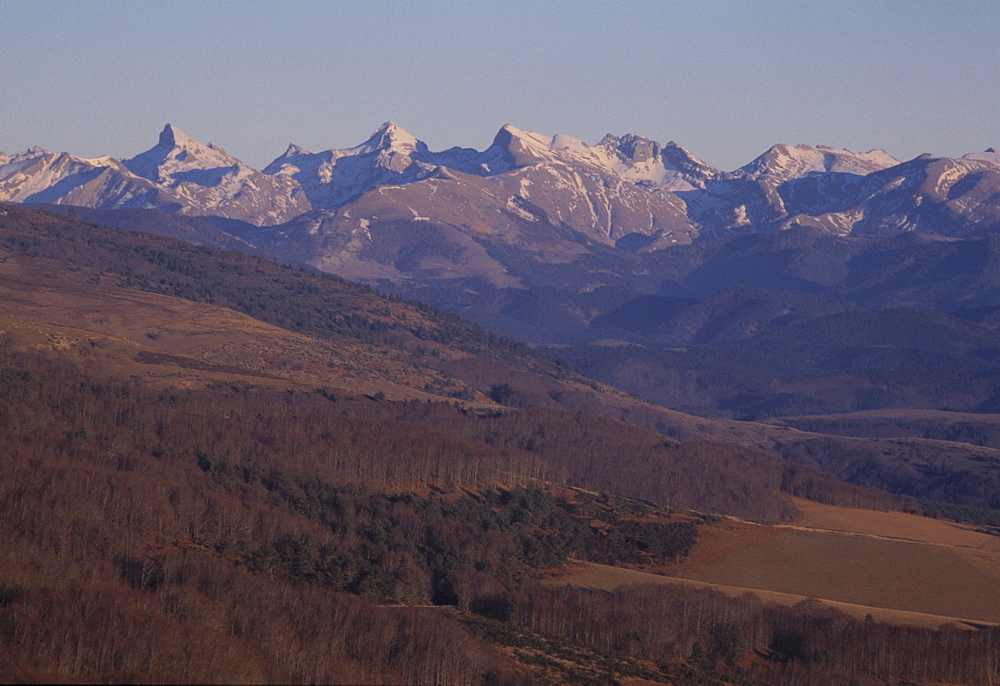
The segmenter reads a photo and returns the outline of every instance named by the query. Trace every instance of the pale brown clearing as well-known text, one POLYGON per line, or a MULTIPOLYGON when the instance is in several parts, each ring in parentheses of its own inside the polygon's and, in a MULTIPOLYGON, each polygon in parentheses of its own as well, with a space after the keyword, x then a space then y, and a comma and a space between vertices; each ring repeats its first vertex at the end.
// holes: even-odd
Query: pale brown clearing
POLYGON ((1000 537, 978 532, 974 526, 934 519, 898 512, 881 512, 822 504, 793 496, 793 501, 798 512, 792 526, 909 540, 955 547, 962 547, 996 552, 1000 552, 1000 537))
MULTIPOLYGON (((894 512, 879 512, 824 505, 796 498, 799 515, 792 524, 770 526, 729 518, 701 527, 697 545, 685 561, 664 570, 674 578, 723 586, 732 593, 781 594, 786 605, 810 597, 857 607, 850 613, 860 617, 869 614, 890 621, 916 622, 909 614, 916 613, 921 625, 933 625, 951 621, 1000 623, 1000 539, 964 525, 894 512)), ((592 570, 588 576, 570 575, 569 583, 587 585, 602 583, 592 570)), ((603 575, 611 580, 615 576, 606 570, 603 575)))
POLYGON ((1000 565, 973 564, 951 547, 937 545, 785 528, 778 535, 758 542, 733 548, 713 561, 690 568, 678 576, 719 584, 808 596, 854 604, 1000 623, 1000 565))
POLYGON ((750 593, 765 603, 789 607, 810 600, 836 609, 858 619, 863 619, 870 615, 873 620, 893 624, 937 628, 950 623, 969 628, 979 627, 983 622, 977 620, 868 606, 827 600, 820 600, 801 595, 757 590, 665 576, 588 562, 575 562, 560 576, 547 579, 542 584, 553 586, 570 585, 575 587, 609 591, 642 584, 665 585, 677 585, 714 590, 731 597, 737 597, 750 593))

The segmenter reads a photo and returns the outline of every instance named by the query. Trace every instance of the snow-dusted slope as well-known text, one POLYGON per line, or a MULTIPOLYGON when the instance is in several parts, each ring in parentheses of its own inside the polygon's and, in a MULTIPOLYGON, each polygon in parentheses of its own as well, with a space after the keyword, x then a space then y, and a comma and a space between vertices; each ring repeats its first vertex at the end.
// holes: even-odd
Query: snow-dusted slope
POLYGON ((336 207, 379 185, 400 185, 426 178, 434 172, 436 165, 422 158, 429 157, 427 146, 391 122, 386 122, 363 143, 353 148, 312 153, 294 144, 264 169, 264 173, 274 177, 294 180, 301 186, 314 207, 328 209, 336 207))
POLYGON ((843 235, 893 235, 913 231, 923 231, 959 236, 1000 229, 1000 167, 987 154, 985 160, 976 155, 959 158, 938 158, 927 155, 860 177, 838 183, 836 175, 816 175, 787 182, 781 188, 789 213, 777 221, 775 228, 783 229, 793 226, 812 226, 843 235))
MULTIPOLYGON (((171 206, 173 199, 154 184, 135 177, 119 162, 109 157, 89 159, 77 157, 66 153, 52 153, 36 147, 12 156, 0 156, 0 201, 73 204, 82 206, 132 208, 152 206, 171 206)), ((172 210, 180 209, 180 204, 173 204, 172 210)))
POLYGON ((745 175, 753 177, 769 176, 784 181, 803 177, 807 175, 828 172, 852 174, 862 176, 899 164, 897 160, 883 150, 874 150, 864 153, 856 153, 846 150, 823 146, 813 147, 801 144, 794 147, 782 144, 778 144, 739 170, 745 175))
MULTIPOLYGON (((486 149, 455 148, 437 152, 389 121, 358 146, 313 153, 293 144, 261 173, 216 147, 192 139, 168 124, 154 147, 124 162, 107 157, 88 159, 34 148, 15 155, 0 155, 0 200, 73 204, 97 208, 155 208, 195 216, 216 216, 278 229, 258 232, 275 252, 287 244, 290 256, 317 264, 337 263, 337 250, 351 252, 356 273, 389 254, 438 254, 421 268, 443 258, 449 269, 469 275, 494 258, 451 261, 442 255, 472 254, 488 245, 512 255, 521 250, 552 261, 607 247, 648 252, 704 238, 737 232, 770 231, 808 225, 833 234, 887 234, 918 230, 954 235, 1000 230, 1000 154, 993 149, 956 159, 923 156, 902 164, 880 149, 862 153, 829 147, 775 145, 752 162, 731 173, 714 169, 675 143, 662 144, 637 135, 606 136, 594 146, 567 135, 546 135, 505 125, 486 149), (430 247, 429 230, 443 244, 430 247)), ((494 264, 487 278, 498 284, 507 280, 494 264)), ((389 272, 405 275, 406 270, 395 264, 389 272)), ((422 260, 403 260, 412 267, 422 260)))
POLYGON ((709 166, 675 143, 670 142, 663 146, 654 141, 630 134, 619 138, 608 133, 597 145, 591 146, 575 138, 564 135, 548 136, 506 125, 499 132, 492 145, 485 153, 494 163, 490 171, 494 174, 533 164, 561 164, 594 168, 634 183, 645 183, 671 190, 685 190, 704 186, 706 180, 722 176, 721 172, 709 166))
POLYGON ((988 148, 987 150, 981 153, 971 153, 964 155, 962 159, 972 160, 984 162, 1000 166, 1000 152, 993 148, 988 148))
POLYGON ((122 163, 134 174, 171 190, 185 206, 187 214, 210 214, 260 225, 270 225, 284 222, 312 208, 306 195, 294 180, 283 176, 271 176, 251 168, 213 144, 202 144, 190 138, 168 123, 160 134, 158 145, 122 163))

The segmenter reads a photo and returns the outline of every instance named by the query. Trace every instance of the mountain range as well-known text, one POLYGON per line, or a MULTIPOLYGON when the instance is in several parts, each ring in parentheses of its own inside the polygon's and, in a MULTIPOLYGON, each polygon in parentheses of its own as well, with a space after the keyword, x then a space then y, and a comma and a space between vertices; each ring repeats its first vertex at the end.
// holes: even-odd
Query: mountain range
POLYGON ((65 204, 104 209, 153 208, 184 215, 217 217, 267 228, 257 235, 264 243, 309 245, 318 264, 338 246, 364 262, 381 262, 374 254, 394 221, 408 220, 446 227, 481 245, 506 244, 546 234, 562 237, 560 252, 567 256, 595 245, 648 252, 723 234, 812 226, 834 235, 892 235, 919 229, 964 236, 996 227, 1000 219, 997 189, 1000 182, 1000 154, 993 149, 955 159, 924 155, 903 163, 881 150, 859 153, 827 147, 777 145, 732 173, 714 169, 674 142, 663 144, 635 135, 606 136, 594 146, 565 135, 547 136, 505 125, 484 151, 455 147, 439 153, 389 121, 358 147, 312 153, 294 144, 261 171, 250 168, 215 145, 199 143, 168 123, 154 147, 125 161, 105 156, 89 159, 33 148, 15 155, 0 155, 0 201, 65 204))

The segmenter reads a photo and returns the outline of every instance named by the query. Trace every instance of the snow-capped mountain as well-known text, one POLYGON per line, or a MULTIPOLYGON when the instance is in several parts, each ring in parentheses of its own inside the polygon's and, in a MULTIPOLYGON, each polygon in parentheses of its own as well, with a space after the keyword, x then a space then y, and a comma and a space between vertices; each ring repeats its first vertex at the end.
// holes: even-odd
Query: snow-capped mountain
POLYGON ((501 173, 516 168, 536 164, 559 164, 594 168, 634 183, 642 183, 670 190, 685 190, 704 187, 706 180, 721 177, 721 173, 671 141, 664 146, 654 141, 630 134, 620 137, 609 134, 593 147, 575 138, 564 135, 547 136, 508 125, 503 127, 486 153, 493 159, 507 159, 508 165, 496 164, 492 173, 501 173))
POLYGON ((798 226, 818 228, 835 235, 895 235, 918 230, 953 236, 1000 228, 1000 203, 995 199, 1000 188, 1000 156, 991 150, 955 159, 925 155, 902 163, 881 150, 859 153, 827 147, 777 145, 729 177, 710 181, 705 189, 680 194, 688 204, 688 213, 704 235, 719 235, 731 230, 756 231, 784 230, 798 226))
POLYGON ((854 153, 850 151, 823 146, 814 147, 802 144, 793 147, 785 144, 777 144, 750 163, 739 169, 738 173, 751 177, 769 176, 784 181, 795 179, 814 174, 831 173, 841 173, 862 176, 899 164, 898 160, 882 150, 873 150, 866 153, 854 153))
POLYGON ((0 155, 0 199, 13 202, 61 203, 95 207, 99 206, 118 207, 166 206, 171 201, 157 186, 144 179, 135 178, 120 162, 109 157, 82 158, 66 153, 52 153, 36 147, 11 156, 0 155))
POLYGON ((794 213, 786 220, 785 225, 818 226, 836 233, 858 235, 893 235, 920 230, 955 236, 967 236, 980 232, 992 232, 1000 228, 1000 161, 991 152, 956 158, 937 158, 927 155, 874 172, 836 189, 822 188, 823 176, 788 184, 787 196, 795 200, 789 204, 794 213))
POLYGON ((314 154, 292 143, 287 150, 264 169, 264 173, 274 177, 292 179, 300 185, 315 208, 330 209, 341 205, 364 192, 380 185, 402 185, 429 177, 438 166, 424 144, 391 122, 386 122, 359 146, 341 150, 333 149, 314 154))
POLYGON ((128 160, 120 161, 107 156, 91 159, 80 158, 66 153, 51 153, 35 147, 17 155, 0 157, 0 200, 71 205, 104 209, 160 209, 184 215, 224 217, 257 225, 281 223, 311 209, 308 199, 294 180, 264 174, 247 166, 218 147, 199 143, 169 124, 161 132, 157 146, 128 160))
POLYGON ((354 278, 408 279, 418 273, 430 278, 479 277, 497 285, 515 285, 517 281, 494 255, 514 251, 543 262, 570 262, 597 246, 650 250, 693 240, 698 231, 685 214, 685 203, 664 187, 659 194, 643 188, 638 182, 691 188, 718 173, 674 145, 665 156, 658 144, 635 137, 607 138, 594 148, 566 136, 546 137, 505 125, 485 151, 455 148, 437 153, 392 123, 386 123, 359 147, 313 154, 293 146, 264 170, 270 174, 290 176, 300 183, 318 209, 281 226, 255 232, 250 240, 267 249, 354 278))
POLYGON ((106 209, 152 208, 180 214, 237 220, 260 228, 240 232, 242 237, 278 255, 358 278, 438 278, 479 277, 496 284, 517 282, 509 268, 519 259, 568 264, 600 249, 647 253, 706 238, 740 232, 776 231, 806 225, 836 235, 891 235, 919 230, 959 236, 1000 229, 1000 154, 993 149, 955 159, 924 156, 902 163, 879 149, 860 154, 833 147, 776 145, 733 173, 715 169, 672 141, 664 145, 638 135, 606 136, 594 146, 567 135, 546 135, 505 125, 483 151, 459 147, 438 152, 389 121, 358 146, 313 153, 293 144, 262 171, 254 170, 216 146, 195 141, 168 123, 154 147, 130 159, 84 158, 34 148, 14 155, 0 155, 0 201, 50 203, 106 209))

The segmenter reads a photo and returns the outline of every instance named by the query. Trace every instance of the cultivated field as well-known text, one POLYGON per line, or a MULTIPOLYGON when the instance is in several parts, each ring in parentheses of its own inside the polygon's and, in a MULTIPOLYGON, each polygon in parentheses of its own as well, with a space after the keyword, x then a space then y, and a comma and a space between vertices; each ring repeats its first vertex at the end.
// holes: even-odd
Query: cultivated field
POLYGON ((636 583, 681 583, 712 586, 735 596, 750 591, 767 601, 789 606, 812 597, 860 618, 868 614, 881 621, 927 626, 953 622, 968 625, 1000 622, 1000 538, 961 525, 897 513, 887 513, 828 506, 796 499, 800 514, 792 525, 767 526, 729 519, 701 528, 701 539, 687 562, 670 569, 668 577, 584 563, 550 582, 608 589, 636 583))

